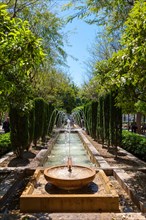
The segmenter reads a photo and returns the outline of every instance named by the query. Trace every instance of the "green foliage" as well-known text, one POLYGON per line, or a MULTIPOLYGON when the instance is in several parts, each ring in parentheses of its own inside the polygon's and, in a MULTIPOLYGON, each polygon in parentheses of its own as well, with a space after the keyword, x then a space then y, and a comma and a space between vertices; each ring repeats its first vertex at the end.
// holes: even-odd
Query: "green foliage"
POLYGON ((0 102, 3 102, 3 99, 7 104, 12 103, 16 106, 16 105, 24 109, 24 107, 32 95, 32 90, 31 79, 33 70, 41 64, 44 57, 45 56, 41 47, 41 43, 40 39, 37 39, 30 29, 27 21, 23 21, 20 19, 15 18, 11 18, 9 14, 6 10, 6 6, 2 4, 0 6, 0 48, 1 46, 0 55, 0 102))
POLYGON ((101 144, 114 147, 117 154, 117 146, 121 146, 122 134, 122 113, 121 108, 120 108, 115 105, 115 100, 117 95, 118 94, 113 92, 108 94, 98 97, 98 101, 94 102, 89 102, 83 107, 78 108, 80 107, 74 109, 73 115, 75 118, 79 126, 81 126, 81 117, 82 119, 83 117, 86 130, 87 133, 101 144))
POLYGON ((137 112, 141 112, 142 113, 145 115, 146 113, 146 102, 140 101, 138 101, 135 105, 136 110, 137 108, 137 112))
POLYGON ((115 147, 116 153, 118 148, 116 147, 121 146, 122 132, 122 113, 121 108, 117 107, 115 104, 115 99, 117 94, 113 92, 109 94, 104 96, 99 97, 98 101, 96 102, 89 102, 85 105, 83 110, 84 114, 85 125, 87 133, 100 143, 104 145, 111 146, 115 147))
POLYGON ((28 151, 30 147, 33 140, 34 134, 34 130, 35 118, 34 109, 34 105, 31 110, 30 108, 30 110, 28 114, 28 128, 29 138, 27 146, 26 147, 27 152, 28 151))
POLYGON ((26 148, 28 147, 29 141, 29 125, 28 114, 27 112, 23 112, 21 111, 17 108, 11 107, 10 110, 10 114, 9 112, 10 118, 10 125, 11 129, 10 136, 12 148, 17 157, 23 157, 23 153, 26 148))
POLYGON ((50 135, 51 134, 54 127, 55 121, 56 116, 58 111, 57 112, 57 108, 56 110, 53 105, 50 103, 49 102, 48 111, 48 134, 50 135))
POLYGON ((104 103, 104 97, 99 97, 98 105, 97 116, 97 138, 100 143, 104 144, 104 126, 103 128, 104 124, 104 113, 103 109, 104 103))
POLYGON ((48 103, 45 102, 44 105, 44 122, 42 136, 42 141, 45 142, 46 135, 48 134, 49 119, 50 118, 49 113, 49 107, 48 103))
POLYGON ((84 108, 83 104, 82 106, 78 106, 71 111, 73 112, 82 111, 84 108))
MULTIPOLYGON (((34 101, 34 107, 28 112, 24 112, 17 108, 11 107, 10 110, 10 124, 11 128, 10 137, 12 148, 17 157, 23 157, 23 153, 25 149, 28 150, 32 142, 32 140, 36 146, 38 140, 42 137, 44 141, 46 136, 48 132, 49 124, 53 108, 52 109, 52 105, 48 105, 42 98, 36 98, 34 101)), ((54 121, 53 120, 53 125, 50 130, 51 133, 54 125, 54 121)))
POLYGON ((33 140, 35 147, 37 144, 37 142, 41 137, 43 133, 44 125, 45 109, 45 103, 44 99, 40 98, 36 98, 34 101, 34 106, 35 110, 34 111, 36 112, 34 113, 35 115, 34 133, 34 140, 33 140))
POLYGON ((146 73, 146 50, 145 52, 146 44, 145 40, 146 30, 146 2, 142 1, 138 1, 140 2, 136 2, 132 10, 131 11, 127 20, 125 23, 126 28, 121 40, 122 43, 124 47, 124 49, 113 55, 111 61, 113 64, 113 68, 111 78, 116 80, 115 81, 115 85, 119 88, 120 93, 120 97, 119 99, 125 96, 125 100, 126 99, 131 102, 131 100, 135 102, 139 100, 146 101, 145 97, 146 97, 145 87, 146 73))
POLYGON ((42 97, 48 102, 52 103, 57 109, 65 108, 68 113, 76 106, 77 100, 77 87, 72 83, 70 77, 56 69, 55 68, 56 63, 61 62, 61 58, 58 54, 59 52, 64 59, 65 57, 61 48, 63 46, 61 33, 59 33, 63 23, 53 14, 47 10, 46 2, 38 1, 32 1, 27 4, 27 1, 20 0, 19 2, 12 1, 8 3, 9 13, 5 10, 6 6, 1 7, 1 20, 0 30, 1 48, 0 55, 1 59, 0 64, 1 69, 0 76, 0 98, 1 108, 5 109, 9 108, 9 104, 16 106, 23 111, 29 111, 32 107, 31 101, 35 97, 42 97), (45 48, 46 56, 41 48, 45 48), (28 23, 25 19, 29 20, 29 25, 28 23), (44 38, 42 39, 36 37, 36 36, 44 38), (32 8, 28 6, 35 6, 32 8))
POLYGON ((51 72, 43 72, 39 73, 36 79, 38 83, 36 83, 36 94, 43 98, 48 102, 53 104, 55 108, 60 109, 65 109, 69 114, 76 105, 76 98, 78 94, 78 89, 72 82, 68 75, 65 74, 61 72, 55 71, 57 70, 53 69, 49 71, 51 72))
POLYGON ((91 102, 87 103, 84 107, 84 121, 87 133, 90 135, 91 135, 91 128, 92 130, 91 123, 92 119, 91 108, 91 102))
POLYGON ((116 98, 116 105, 122 107, 124 110, 124 112, 135 112, 137 107, 135 104, 140 100, 146 103, 146 92, 145 88, 146 74, 146 43, 145 39, 146 33, 146 2, 142 0, 135 2, 134 6, 131 11, 127 20, 124 25, 125 25, 125 30, 123 35, 121 39, 121 43, 124 48, 113 54, 111 58, 107 60, 101 61, 96 63, 94 75, 90 82, 90 88, 94 87, 94 93, 101 95, 108 93, 111 91, 118 91, 118 94, 116 98))
POLYGON ((127 20, 125 23, 126 28, 124 33, 122 37, 122 44, 123 44, 125 48, 121 51, 114 55, 112 61, 115 65, 117 63, 116 68, 114 71, 113 78, 114 76, 117 82, 118 80, 117 86, 119 84, 125 88, 129 88, 128 89, 130 92, 136 99, 145 100, 146 92, 145 94, 146 67, 145 69, 146 63, 146 50, 145 52, 146 44, 145 40, 146 32, 146 2, 142 1, 138 1, 140 2, 136 2, 132 10, 131 11, 127 20), (115 70, 116 70, 118 74, 116 74, 115 70))
POLYGON ((117 147, 117 146, 121 146, 122 132, 122 113, 121 108, 120 108, 115 105, 116 95, 117 97, 117 92, 113 93, 113 91, 110 95, 110 131, 111 145, 117 147))
POLYGON ((128 131, 123 130, 122 135, 122 147, 126 150, 133 154, 141 159, 145 160, 146 162, 146 139, 145 137, 138 134, 133 133, 128 131))
POLYGON ((126 1, 122 0, 118 1, 117 0, 107 1, 100 0, 96 1, 90 0, 80 1, 81 2, 72 0, 67 4, 63 7, 67 9, 73 7, 75 12, 73 15, 69 16, 68 20, 71 21, 75 18, 77 17, 83 19, 90 24, 96 23, 99 25, 105 26, 107 28, 108 32, 112 32, 116 30, 121 30, 123 26, 124 21, 125 21, 130 10, 133 7, 134 1, 126 1))
POLYGON ((71 91, 68 91, 64 94, 62 94, 63 100, 63 104, 62 108, 66 110, 66 112, 70 114, 72 110, 73 109, 74 109, 76 105, 76 101, 75 98, 76 98, 73 90, 69 90, 71 91))
POLYGON ((0 155, 2 155, 7 152, 11 150, 11 144, 10 137, 10 133, 5 133, 7 134, 1 134, 0 137, 0 155))
POLYGON ((84 119, 85 122, 84 106, 82 105, 83 106, 79 106, 73 109, 72 111, 72 115, 74 119, 76 124, 78 124, 81 128, 82 126, 81 119, 84 119))
POLYGON ((44 99, 40 98, 35 98, 34 103, 34 115, 35 121, 33 127, 34 127, 33 142, 35 146, 37 145, 37 141, 41 138, 42 138, 42 141, 45 142, 46 136, 51 134, 54 127, 54 125, 56 121, 57 109, 54 109, 54 106, 50 103, 48 104, 44 99))
POLYGON ((97 128, 96 130, 97 122, 97 116, 98 102, 92 102, 91 106, 92 110, 91 108, 92 113, 91 111, 92 119, 92 125, 91 123, 92 129, 92 133, 91 131, 92 135, 92 136, 95 140, 96 138, 96 132, 97 128))
MULTIPOLYGON (((21 0, 17 1, 11 0, 10 2, 6 1, 10 12, 11 13, 11 17, 18 17, 22 19, 23 21, 27 20, 29 22, 31 31, 38 37, 42 39, 43 49, 44 47, 45 52, 47 55, 47 64, 54 67, 55 65, 64 63, 65 57, 66 59, 66 54, 63 47, 63 41, 64 35, 62 34, 63 20, 63 19, 58 18, 56 14, 51 12, 52 4, 52 1, 48 0, 29 0, 31 1, 25 0, 21 0)), ((54 6, 56 4, 54 3, 53 3, 54 6)))
POLYGON ((103 114, 104 117, 103 118, 104 136, 104 143, 107 144, 108 148, 110 145, 110 124, 111 120, 110 115, 111 117, 110 112, 110 107, 109 109, 110 103, 110 94, 106 94, 108 95, 105 95, 104 99, 103 114))

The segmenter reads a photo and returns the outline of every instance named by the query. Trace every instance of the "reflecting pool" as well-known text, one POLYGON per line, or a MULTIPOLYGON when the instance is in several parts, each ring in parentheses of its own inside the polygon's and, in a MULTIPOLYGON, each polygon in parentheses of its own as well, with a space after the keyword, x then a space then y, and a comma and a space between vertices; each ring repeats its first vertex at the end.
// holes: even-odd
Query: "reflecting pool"
POLYGON ((67 164, 68 158, 69 157, 73 158, 72 159, 72 165, 76 165, 91 166, 91 167, 95 165, 90 161, 90 160, 89 156, 86 151, 80 138, 77 132, 71 133, 73 132, 66 132, 64 133, 60 133, 58 138, 52 150, 50 155, 48 155, 48 157, 47 161, 43 164, 44 167, 62 165, 67 164))

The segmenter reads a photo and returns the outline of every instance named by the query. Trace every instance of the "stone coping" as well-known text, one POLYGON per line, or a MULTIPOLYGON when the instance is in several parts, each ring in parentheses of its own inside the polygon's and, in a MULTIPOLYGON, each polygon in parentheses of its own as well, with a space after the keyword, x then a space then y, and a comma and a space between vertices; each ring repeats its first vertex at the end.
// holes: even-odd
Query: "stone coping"
POLYGON ((110 168, 110 166, 102 156, 100 156, 100 153, 98 151, 88 139, 83 133, 83 132, 79 130, 78 132, 81 139, 85 147, 89 153, 91 158, 91 161, 94 161, 92 162, 96 164, 101 168, 110 168))
POLYGON ((137 206, 142 212, 146 213, 146 201, 141 200, 137 195, 137 192, 130 187, 129 187, 127 183, 130 178, 130 176, 122 169, 113 169, 113 175, 117 181, 118 181, 121 186, 127 193, 131 199, 137 206))

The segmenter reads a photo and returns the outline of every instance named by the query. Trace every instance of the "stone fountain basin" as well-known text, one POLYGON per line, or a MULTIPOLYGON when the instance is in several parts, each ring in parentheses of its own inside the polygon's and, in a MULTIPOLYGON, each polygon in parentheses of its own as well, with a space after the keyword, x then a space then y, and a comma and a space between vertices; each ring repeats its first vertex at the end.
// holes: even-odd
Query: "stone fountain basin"
POLYGON ((97 172, 93 169, 89 167, 77 165, 73 165, 72 167, 72 171, 70 172, 68 171, 68 167, 65 165, 60 165, 58 166, 53 166, 45 169, 44 172, 44 176, 47 181, 52 184, 59 188, 67 190, 72 190, 79 189, 87 185, 94 180, 96 173, 97 172))
POLYGON ((106 175, 103 170, 96 170, 96 175, 93 181, 88 185, 80 189, 74 190, 66 190, 60 189, 54 186, 47 181, 44 176, 44 169, 38 168, 37 169, 20 197, 20 211, 25 213, 52 212, 68 212, 72 213, 77 212, 81 213, 82 212, 119 212, 119 197, 117 193, 111 183, 109 179, 106 175))

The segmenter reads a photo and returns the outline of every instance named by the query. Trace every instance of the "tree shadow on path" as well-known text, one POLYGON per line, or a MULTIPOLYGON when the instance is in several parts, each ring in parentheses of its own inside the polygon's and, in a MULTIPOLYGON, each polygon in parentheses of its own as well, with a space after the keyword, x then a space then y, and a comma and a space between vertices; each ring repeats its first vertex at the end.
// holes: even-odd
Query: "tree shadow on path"
POLYGON ((30 163, 30 159, 36 158, 34 157, 37 156, 33 153, 29 151, 27 152, 26 150, 23 154, 23 158, 20 158, 16 157, 11 160, 8 165, 8 167, 22 167, 26 166, 30 163))

